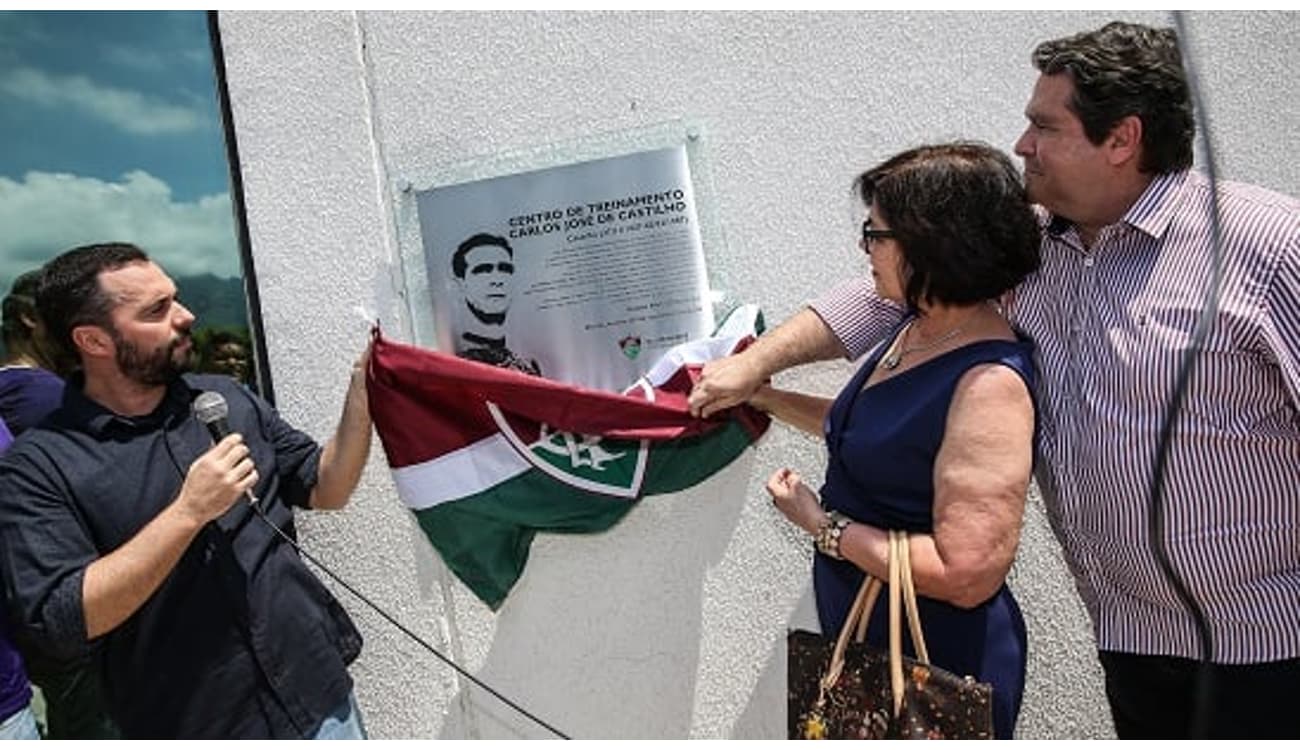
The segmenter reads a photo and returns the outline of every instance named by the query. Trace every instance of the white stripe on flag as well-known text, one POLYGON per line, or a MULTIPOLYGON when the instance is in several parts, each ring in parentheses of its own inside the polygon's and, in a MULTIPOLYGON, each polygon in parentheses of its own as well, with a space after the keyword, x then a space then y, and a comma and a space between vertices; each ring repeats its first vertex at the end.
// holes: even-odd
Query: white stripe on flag
POLYGON ((465 447, 422 463, 410 465, 391 470, 400 499, 412 510, 420 510, 480 493, 500 483, 532 469, 500 432, 465 447))
POLYGON ((653 386, 661 386, 680 370, 686 366, 699 364, 732 354, 741 340, 747 336, 753 336, 759 311, 757 305, 747 304, 736 309, 726 320, 713 337, 689 342, 675 346, 665 353, 643 377, 653 386))

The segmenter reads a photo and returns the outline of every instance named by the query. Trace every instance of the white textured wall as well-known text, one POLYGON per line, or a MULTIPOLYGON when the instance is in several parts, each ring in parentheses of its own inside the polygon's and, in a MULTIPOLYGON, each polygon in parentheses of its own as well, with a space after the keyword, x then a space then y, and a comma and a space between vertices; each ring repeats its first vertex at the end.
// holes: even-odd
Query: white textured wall
MULTIPOLYGON (((394 291, 407 208, 398 185, 467 160, 681 118, 701 123, 726 245, 708 248, 712 276, 736 298, 761 303, 775 322, 822 289, 864 268, 853 243, 856 214, 847 187, 858 171, 897 150, 925 141, 974 136, 1008 149, 1022 127, 1021 111, 1035 76, 1027 57, 1036 41, 1098 26, 1109 18, 1096 13, 665 13, 607 14, 223 12, 220 16, 258 280, 279 407, 292 420, 323 439, 334 426, 351 360, 364 345, 367 314, 400 339, 412 329, 394 291)), ((302 519, 307 545, 389 611, 486 680, 576 737, 784 737, 784 632, 789 623, 808 617, 808 541, 780 519, 761 491, 764 477, 784 464, 816 477, 822 469, 822 448, 814 441, 777 429, 753 455, 689 493, 647 500, 618 527, 600 536, 538 538, 526 573, 501 611, 492 615, 446 572, 395 497, 379 449, 352 505, 345 513, 302 519)), ((1300 18, 1294 13, 1193 14, 1194 50, 1203 67, 1221 173, 1299 194, 1296 66, 1300 18)), ((1085 618, 1035 496, 1013 578, 1030 627, 1031 666, 1019 734, 1039 738, 1106 737, 1111 731, 1085 618)), ((545 737, 478 691, 340 590, 367 641, 353 672, 367 724, 376 737, 545 737)), ((839 364, 805 368, 781 377, 781 384, 832 394, 850 371, 839 364)), ((1133 14, 1131 20, 1170 24, 1163 14, 1133 14)))

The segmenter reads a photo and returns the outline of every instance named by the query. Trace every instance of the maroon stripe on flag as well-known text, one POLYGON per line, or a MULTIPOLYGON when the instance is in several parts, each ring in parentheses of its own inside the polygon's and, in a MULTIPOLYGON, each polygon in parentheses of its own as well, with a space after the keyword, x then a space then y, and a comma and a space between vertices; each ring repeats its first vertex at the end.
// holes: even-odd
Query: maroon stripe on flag
MULTIPOLYGON (((623 439, 665 440, 709 432, 727 423, 727 416, 703 420, 691 417, 683 394, 652 403, 639 398, 570 385, 391 341, 376 335, 368 381, 371 385, 372 414, 379 426, 381 419, 390 426, 413 420, 418 412, 420 421, 431 419, 452 424, 465 419, 469 424, 439 431, 439 443, 453 432, 481 438, 492 432, 482 402, 491 401, 507 413, 547 424, 551 429, 623 439), (383 404, 393 396, 395 407, 383 404)), ((424 436, 429 426, 411 425, 407 428, 424 436)))
POLYGON ((520 419, 545 424, 552 430, 622 439, 668 440, 710 432, 735 419, 756 439, 769 425, 769 417, 745 406, 704 420, 690 417, 686 397, 699 375, 699 366, 684 367, 655 392, 654 402, 645 400, 645 394, 625 395, 579 387, 387 340, 376 331, 367 379, 371 414, 392 468, 425 462, 498 433, 485 402, 495 403, 516 425, 520 419))
POLYGON ((410 367, 419 360, 392 348, 393 344, 377 336, 372 352, 367 379, 370 412, 391 466, 397 468, 430 460, 488 437, 498 431, 482 400, 466 398, 461 390, 410 367))

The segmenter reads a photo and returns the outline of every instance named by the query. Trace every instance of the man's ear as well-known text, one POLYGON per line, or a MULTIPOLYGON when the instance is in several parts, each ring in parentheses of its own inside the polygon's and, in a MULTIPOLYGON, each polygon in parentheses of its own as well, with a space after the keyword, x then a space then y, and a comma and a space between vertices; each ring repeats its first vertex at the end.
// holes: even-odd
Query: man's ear
POLYGON ((1130 161, 1138 162, 1140 160, 1144 128, 1142 121, 1137 115, 1129 115, 1118 121, 1112 128, 1105 143, 1109 161, 1112 166, 1120 166, 1130 161))
POLYGON ((75 327, 71 332, 72 340, 77 350, 82 352, 91 357, 100 357, 111 356, 115 353, 112 338, 106 330, 99 326, 87 324, 75 327))

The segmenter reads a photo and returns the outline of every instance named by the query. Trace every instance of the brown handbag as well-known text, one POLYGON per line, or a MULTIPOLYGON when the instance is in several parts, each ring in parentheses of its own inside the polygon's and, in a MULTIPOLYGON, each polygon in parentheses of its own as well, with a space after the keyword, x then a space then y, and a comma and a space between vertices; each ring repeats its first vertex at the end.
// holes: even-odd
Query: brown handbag
POLYGON ((930 664, 918 614, 906 532, 889 531, 889 649, 886 653, 864 642, 869 615, 884 584, 868 574, 835 641, 823 635, 798 629, 788 634, 788 726, 790 739, 992 739, 992 685, 956 675, 930 664), (905 608, 917 660, 902 655, 900 599, 905 608))

